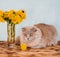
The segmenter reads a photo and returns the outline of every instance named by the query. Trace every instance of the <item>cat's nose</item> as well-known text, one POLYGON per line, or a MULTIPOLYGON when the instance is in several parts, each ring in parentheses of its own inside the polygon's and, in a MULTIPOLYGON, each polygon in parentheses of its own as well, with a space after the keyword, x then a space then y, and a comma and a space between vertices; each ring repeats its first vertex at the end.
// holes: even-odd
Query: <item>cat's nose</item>
POLYGON ((30 39, 28 38, 27 38, 28 40, 30 39))

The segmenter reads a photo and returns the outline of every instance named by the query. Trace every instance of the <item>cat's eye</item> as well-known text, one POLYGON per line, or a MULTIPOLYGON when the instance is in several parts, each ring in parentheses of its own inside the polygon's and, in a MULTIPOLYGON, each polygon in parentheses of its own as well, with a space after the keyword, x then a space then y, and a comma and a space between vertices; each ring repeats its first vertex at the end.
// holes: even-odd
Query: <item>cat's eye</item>
POLYGON ((37 30, 34 30, 35 33, 37 30))
POLYGON ((30 36, 33 36, 33 34, 30 34, 30 36))
POLYGON ((37 32, 36 28, 35 30, 34 28, 33 32, 37 32))
POLYGON ((22 31, 25 32, 26 30, 26 28, 22 28, 22 31))
POLYGON ((26 32, 25 34, 24 32, 24 36, 27 36, 26 32))
POLYGON ((38 30, 34 28, 30 29, 34 32, 36 32, 38 30))

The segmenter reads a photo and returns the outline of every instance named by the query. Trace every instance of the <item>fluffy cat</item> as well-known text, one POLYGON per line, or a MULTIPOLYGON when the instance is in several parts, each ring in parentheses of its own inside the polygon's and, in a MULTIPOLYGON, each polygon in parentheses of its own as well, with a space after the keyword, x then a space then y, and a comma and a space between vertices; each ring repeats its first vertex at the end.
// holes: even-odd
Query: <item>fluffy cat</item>
POLYGON ((23 27, 21 32, 20 39, 21 44, 24 43, 26 43, 28 47, 35 48, 43 48, 44 47, 53 45, 53 46, 57 45, 57 31, 55 27, 51 25, 44 24, 40 23, 42 24, 37 24, 33 26, 29 26, 23 27))

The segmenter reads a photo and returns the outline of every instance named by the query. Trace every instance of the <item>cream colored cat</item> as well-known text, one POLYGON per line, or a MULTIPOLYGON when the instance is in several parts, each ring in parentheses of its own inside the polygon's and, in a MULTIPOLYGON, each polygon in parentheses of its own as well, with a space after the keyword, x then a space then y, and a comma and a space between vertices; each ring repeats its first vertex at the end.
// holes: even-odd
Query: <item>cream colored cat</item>
POLYGON ((53 46, 57 45, 57 32, 55 27, 51 25, 43 24, 37 24, 33 26, 27 26, 23 28, 22 29, 20 37, 20 40, 21 44, 24 43, 26 43, 28 47, 35 48, 40 48, 53 45, 53 46))

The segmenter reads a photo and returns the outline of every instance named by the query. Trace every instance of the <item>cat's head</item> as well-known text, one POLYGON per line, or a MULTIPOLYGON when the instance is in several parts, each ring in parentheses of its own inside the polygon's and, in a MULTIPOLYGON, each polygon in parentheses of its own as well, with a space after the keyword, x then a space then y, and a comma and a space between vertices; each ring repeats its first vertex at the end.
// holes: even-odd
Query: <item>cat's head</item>
POLYGON ((27 41, 31 41, 35 39, 37 39, 41 37, 41 33, 40 29, 34 26, 26 26, 28 27, 23 27, 22 29, 22 33, 25 40, 27 41))

